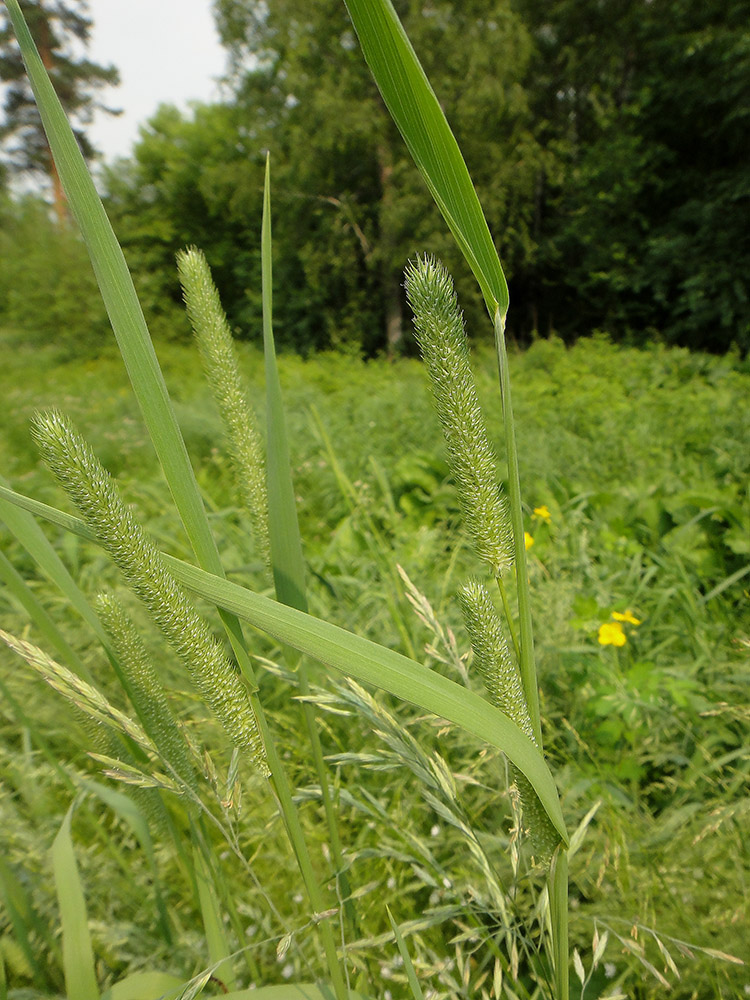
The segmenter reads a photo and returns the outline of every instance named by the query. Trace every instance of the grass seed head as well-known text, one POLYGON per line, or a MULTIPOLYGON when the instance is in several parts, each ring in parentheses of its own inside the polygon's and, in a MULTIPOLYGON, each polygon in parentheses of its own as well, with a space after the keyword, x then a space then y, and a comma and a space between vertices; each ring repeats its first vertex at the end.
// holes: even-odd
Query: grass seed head
POLYGON ((449 464, 455 480, 466 528, 474 543, 478 555, 498 576, 513 565, 513 537, 506 499, 498 482, 496 462, 484 422, 469 361, 469 352, 462 314, 459 308, 451 277, 441 263, 426 255, 408 265, 405 284, 407 297, 413 311, 415 331, 430 379, 436 407, 447 445, 449 464))
POLYGON ((189 671, 197 687, 235 745, 247 752, 263 775, 268 773, 264 750, 256 719, 245 688, 220 643, 213 637, 207 624, 196 612, 182 589, 169 572, 160 554, 123 501, 115 485, 88 445, 66 417, 56 411, 35 415, 32 433, 43 457, 61 485, 83 516, 189 671))
POLYGON ((204 370, 224 423, 234 471, 236 486, 250 518, 254 534, 266 568, 270 570, 270 549, 264 449, 256 418, 240 373, 232 335, 204 253, 192 247, 178 253, 177 262, 187 313, 197 341, 204 370))

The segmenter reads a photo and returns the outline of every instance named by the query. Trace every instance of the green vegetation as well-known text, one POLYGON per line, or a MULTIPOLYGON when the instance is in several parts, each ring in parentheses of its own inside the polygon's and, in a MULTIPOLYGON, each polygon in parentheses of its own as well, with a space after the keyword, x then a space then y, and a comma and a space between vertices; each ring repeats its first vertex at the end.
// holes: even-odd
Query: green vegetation
MULTIPOLYGON (((600 338, 568 349, 555 340, 511 356, 527 529, 534 538, 529 564, 545 736, 571 830, 600 801, 571 869, 571 937, 589 970, 595 923, 609 941, 586 997, 617 986, 628 996, 661 997, 664 988, 631 951, 641 945, 676 997, 739 995, 748 979, 746 969, 694 952, 691 959, 670 938, 747 958, 747 713, 744 708, 750 615, 746 593, 750 518, 746 413, 750 377, 729 362, 673 349, 627 350, 600 338), (625 646, 599 645, 598 628, 629 609, 642 625, 624 624, 625 646), (681 970, 678 982, 645 927, 655 930, 681 970), (546 506, 550 519, 531 511, 546 506)), ((400 564, 464 654, 470 648, 454 597, 475 564, 459 530, 459 501, 448 471, 425 374, 417 361, 368 363, 331 355, 312 360, 279 359, 312 610, 349 629, 419 657, 457 680, 466 674, 449 640, 434 633, 420 598, 396 575, 400 564)), ((356 903, 362 946, 347 952, 397 995, 406 979, 381 901, 383 884, 424 988, 461 996, 461 962, 466 961, 469 996, 494 961, 486 931, 500 918, 498 888, 487 884, 478 839, 501 886, 517 884, 506 849, 510 806, 507 796, 485 793, 498 782, 498 757, 460 734, 329 677, 324 684, 326 753, 335 757, 345 808, 341 830, 354 887, 372 886, 356 903), (458 799, 423 783, 424 758, 439 751, 458 781, 458 799), (448 940, 464 934, 458 960, 448 940)), ((184 541, 169 511, 168 495, 115 359, 47 368, 43 353, 13 356, 3 373, 3 464, 17 489, 60 506, 63 502, 32 447, 27 418, 37 408, 64 403, 166 551, 185 555, 184 541)), ((157 938, 150 862, 123 815, 106 812, 93 790, 78 804, 72 827, 102 984, 140 968, 158 968, 184 979, 208 965, 200 917, 174 850, 155 828, 165 906, 180 924, 176 942, 157 938)), ((47 852, 70 802, 70 780, 101 781, 86 732, 60 713, 60 699, 6 656, 4 666, 3 778, 12 793, 3 803, 4 852, 9 864, 26 870, 39 943, 58 926, 47 852), (65 766, 57 775, 44 760, 45 749, 65 766), (26 707, 26 728, 19 729, 13 705, 26 707)), ((243 843, 262 845, 249 875, 236 857, 222 862, 252 939, 232 938, 232 949, 248 944, 262 981, 281 981, 288 966, 298 979, 312 956, 305 942, 308 916, 291 869, 278 865, 283 851, 265 794, 246 786, 237 825, 243 843), (290 949, 279 964, 275 948, 294 929, 290 949), (265 893, 281 916, 265 913, 265 893)), ((219 422, 192 348, 172 345, 159 351, 230 578, 264 590, 264 570, 237 507, 219 422)), ((301 817, 314 845, 323 834, 297 714, 285 690, 291 678, 278 646, 256 633, 252 652, 276 665, 262 671, 262 694, 305 799, 301 817)), ((77 615, 6 535, 2 547, 111 697, 117 696, 108 669, 77 615)), ((159 654, 173 709, 225 779, 231 756, 174 662, 159 654)), ((64 559, 91 598, 104 587, 122 593, 115 571, 95 546, 52 528, 64 559)), ((60 981, 53 949, 33 977, 7 924, 2 945, 11 985, 60 981)), ((494 445, 502 450, 491 358, 484 350, 474 366, 494 445)), ((263 417, 262 356, 245 346, 240 365, 263 417)), ((22 635, 28 617, 6 590, 2 618, 6 631, 22 635)), ((151 651, 156 638, 129 600, 151 651)), ((46 946, 36 943, 31 968, 42 962, 46 946)), ((478 692, 482 678, 470 668, 469 683, 478 692)))
MULTIPOLYGON (((421 369, 338 357, 282 366, 274 349, 270 169, 265 161, 259 264, 266 456, 229 329, 203 258, 195 250, 178 260, 188 314, 228 439, 225 449, 207 404, 187 395, 175 407, 124 259, 15 0, 7 1, 61 176, 86 245, 157 466, 142 466, 125 492, 91 445, 55 407, 38 412, 33 420, 34 441, 67 498, 51 493, 52 506, 0 484, 0 510, 11 534, 0 565, 15 633, 0 630, 0 639, 32 669, 1 678, 7 717, 1 747, 12 793, 7 802, 8 860, 0 868, 5 924, 0 942, 3 993, 187 1000, 200 994, 350 1000, 406 990, 416 999, 436 995, 569 999, 573 972, 582 996, 647 997, 671 984, 684 992, 679 964, 692 963, 685 996, 740 991, 744 959, 728 949, 742 925, 744 895, 728 907, 726 884, 712 891, 696 857, 745 885, 744 814, 747 812, 742 656, 747 646, 747 458, 743 450, 742 405, 748 375, 731 358, 720 361, 664 349, 639 354, 594 339, 584 350, 542 340, 512 365, 527 370, 525 403, 511 405, 511 364, 505 340, 508 286, 456 139, 388 0, 348 0, 362 49, 389 111, 480 289, 495 335, 495 364, 476 357, 476 380, 449 274, 431 256, 412 262, 405 280, 436 404, 437 422, 426 408, 421 369), (362 425, 315 406, 315 380, 389 418, 373 437, 390 438, 380 459, 376 447, 363 447, 362 425), (672 434, 646 427, 637 462, 622 427, 633 422, 633 398, 668 400, 682 419, 672 434), (411 437, 391 414, 417 413, 418 452, 403 452, 411 437), (303 367, 299 401, 281 395, 295 364, 303 367), (110 937, 112 915, 127 906, 127 933, 110 937), (63 533, 54 549, 32 514, 63 533), (234 496, 269 507, 250 519, 234 496), (49 856, 36 829, 54 818, 49 856), (73 719, 62 725, 54 699, 65 698, 73 719), (86 884, 108 873, 103 901, 86 884), (438 422, 447 440, 447 466, 435 437, 438 422), (187 449, 202 430, 208 455, 187 449), (297 498, 324 496, 317 512, 297 498), (55 692, 34 697, 41 676, 55 692), (712 420, 699 413, 705 389, 712 420)), ((34 483, 41 471, 20 459, 15 474, 34 483)), ((106 392, 104 359, 89 368, 106 392)), ((80 421, 87 428, 96 398, 88 399, 80 421)), ((180 393, 193 389, 195 375, 180 379, 180 393)), ((125 399, 102 401, 116 416, 125 399)))

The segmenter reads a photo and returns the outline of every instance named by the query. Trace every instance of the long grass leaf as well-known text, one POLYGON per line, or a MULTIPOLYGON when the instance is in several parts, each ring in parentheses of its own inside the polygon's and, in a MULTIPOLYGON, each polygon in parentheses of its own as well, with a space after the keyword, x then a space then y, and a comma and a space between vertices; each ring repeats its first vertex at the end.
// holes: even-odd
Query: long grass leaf
POLYGON ((556 852, 551 865, 549 881, 549 891, 551 926, 552 927, 555 1000, 569 1000, 569 973, 568 962, 569 958, 568 933, 568 851, 561 847, 556 852))
POLYGON ((401 932, 388 907, 386 907, 387 914, 396 939, 397 945, 406 971, 410 989, 412 994, 413 1000, 424 1000, 424 996, 405 941, 401 932))
POLYGON ((136 396, 175 502, 199 561, 213 572, 219 572, 219 560, 192 469, 126 262, 65 115, 37 51, 16 0, 7 0, 7 6, 59 174, 68 200, 88 249, 104 303, 136 396))
POLYGON ((199 901, 210 962, 214 969, 214 976, 231 990, 237 985, 230 957, 231 953, 220 911, 211 874, 198 846, 194 844, 193 853, 193 862, 197 881, 199 901))
POLYGON ((85 901, 73 848, 70 828, 74 803, 68 811, 52 846, 52 866, 61 919, 63 950, 63 965, 67 996, 79 1000, 99 1000, 99 991, 96 979, 93 952, 88 926, 85 901))
POLYGON ((423 70, 390 0, 345 0, 366 60, 390 113, 439 208, 473 271, 481 288, 490 316, 498 310, 504 318, 507 312, 509 300, 507 284, 489 229, 463 157, 434 92, 423 70))
MULTIPOLYGON (((273 328, 272 245, 270 182, 270 156, 266 158, 261 244, 263 335, 267 402, 267 488, 269 503, 268 513, 272 570, 277 600, 304 612, 308 610, 304 563, 292 476, 285 416, 276 356, 273 328)), ((344 900, 344 912, 353 930, 357 930, 356 916, 344 860, 338 820, 331 795, 326 766, 313 706, 307 701, 303 701, 302 710, 325 815, 333 864, 339 880, 340 893, 344 900)), ((305 698, 311 693, 307 665, 303 656, 296 667, 300 695, 305 698)))

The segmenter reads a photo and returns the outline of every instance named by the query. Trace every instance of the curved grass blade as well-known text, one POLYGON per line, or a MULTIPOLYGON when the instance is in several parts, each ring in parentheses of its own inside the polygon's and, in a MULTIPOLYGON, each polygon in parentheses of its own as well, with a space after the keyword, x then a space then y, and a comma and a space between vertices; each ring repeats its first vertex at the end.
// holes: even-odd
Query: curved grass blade
POLYGON ((497 310, 505 318, 509 303, 508 286, 488 226, 462 154, 433 90, 423 70, 390 0, 345 0, 365 57, 386 105, 430 191, 477 279, 491 318, 497 310))
POLYGON ((378 687, 435 715, 444 718, 503 751, 529 780, 563 841, 567 844, 567 834, 554 782, 542 755, 531 740, 506 716, 480 696, 401 654, 325 621, 279 604, 229 581, 214 576, 176 559, 165 557, 176 577, 192 591, 282 641, 355 679, 378 687))

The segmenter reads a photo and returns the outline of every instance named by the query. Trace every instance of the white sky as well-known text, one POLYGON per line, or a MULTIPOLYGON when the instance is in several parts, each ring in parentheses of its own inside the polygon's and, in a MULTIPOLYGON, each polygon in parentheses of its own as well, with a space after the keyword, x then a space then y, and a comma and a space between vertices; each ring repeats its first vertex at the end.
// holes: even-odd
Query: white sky
POLYGON ((91 59, 104 65, 114 64, 120 72, 121 86, 100 91, 102 104, 123 109, 123 114, 116 117, 98 114, 89 130, 90 139, 108 161, 117 156, 128 155, 138 135, 138 127, 152 115, 160 103, 175 104, 184 109, 191 99, 207 102, 220 99, 218 80, 225 69, 225 54, 219 43, 213 18, 211 0, 89 0, 89 15, 93 22, 88 53, 91 59))

